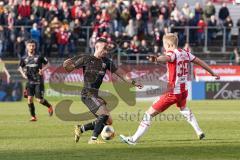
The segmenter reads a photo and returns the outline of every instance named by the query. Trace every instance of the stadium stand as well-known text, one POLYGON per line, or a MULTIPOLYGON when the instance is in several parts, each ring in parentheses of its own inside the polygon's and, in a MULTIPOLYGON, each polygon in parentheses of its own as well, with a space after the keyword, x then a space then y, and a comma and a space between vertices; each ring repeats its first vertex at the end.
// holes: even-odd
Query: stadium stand
MULTIPOLYGON (((0 56, 6 60, 17 60, 25 56, 25 41, 31 38, 35 39, 38 45, 37 49, 39 53, 50 58, 53 64, 58 64, 62 62, 62 57, 67 57, 79 54, 89 54, 93 49, 93 45, 97 38, 102 37, 117 43, 116 58, 117 62, 145 63, 144 58, 146 54, 160 54, 162 50, 161 40, 164 34, 168 32, 177 32, 180 40, 180 46, 184 46, 186 43, 192 48, 192 52, 210 63, 228 63, 235 64, 236 61, 231 61, 230 53, 240 44, 240 40, 238 32, 238 19, 239 11, 238 6, 229 3, 225 5, 206 0, 198 1, 187 1, 183 0, 179 1, 173 0, 161 1, 137 0, 129 1, 119 0, 115 1, 95 0, 72 0, 68 1, 60 0, 25 0, 21 1, 17 0, 1 0, 0 5, 0 56)), ((7 67, 12 75, 16 75, 17 63, 8 63, 7 67)))

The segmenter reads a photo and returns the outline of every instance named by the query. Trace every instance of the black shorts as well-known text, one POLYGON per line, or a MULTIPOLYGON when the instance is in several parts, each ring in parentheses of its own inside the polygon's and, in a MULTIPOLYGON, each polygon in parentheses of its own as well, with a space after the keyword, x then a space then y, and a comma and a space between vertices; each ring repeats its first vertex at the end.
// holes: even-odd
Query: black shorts
POLYGON ((97 116, 96 113, 101 106, 106 105, 106 101, 100 97, 96 96, 82 96, 81 98, 83 103, 84 103, 95 116, 97 116))
POLYGON ((32 83, 28 83, 26 84, 27 94, 29 96, 35 96, 37 98, 42 99, 44 96, 44 85, 43 83, 37 84, 32 83))

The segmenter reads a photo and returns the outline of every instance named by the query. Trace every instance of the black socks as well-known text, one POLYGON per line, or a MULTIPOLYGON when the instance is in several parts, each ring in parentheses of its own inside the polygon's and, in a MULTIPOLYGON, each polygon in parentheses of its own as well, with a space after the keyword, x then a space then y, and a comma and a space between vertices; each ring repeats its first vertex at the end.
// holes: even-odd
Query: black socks
POLYGON ((93 133, 92 138, 93 140, 97 139, 97 138, 102 131, 102 130, 104 127, 104 126, 106 123, 109 117, 108 115, 102 115, 98 116, 97 120, 96 120, 93 133))
POLYGON ((30 103, 29 105, 28 103, 29 110, 32 117, 35 117, 35 108, 34 103, 30 103))
POLYGON ((94 129, 96 122, 97 121, 93 121, 93 122, 88 123, 80 127, 81 133, 82 133, 89 130, 94 130, 94 129))

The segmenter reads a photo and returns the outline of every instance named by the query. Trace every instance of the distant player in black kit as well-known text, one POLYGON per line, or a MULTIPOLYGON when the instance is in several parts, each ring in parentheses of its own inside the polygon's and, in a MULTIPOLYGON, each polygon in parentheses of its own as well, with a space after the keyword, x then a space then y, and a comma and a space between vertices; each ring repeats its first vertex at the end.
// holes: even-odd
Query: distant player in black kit
POLYGON ((99 38, 95 45, 95 51, 94 55, 78 56, 68 59, 64 62, 63 66, 67 72, 71 72, 75 69, 83 68, 84 78, 84 87, 81 93, 82 101, 96 117, 97 119, 90 123, 83 125, 77 125, 75 128, 75 142, 78 142, 81 134, 86 131, 93 130, 93 134, 88 143, 89 144, 100 144, 105 142, 99 140, 98 137, 101 132, 105 124, 112 125, 112 119, 108 110, 106 107, 106 102, 102 98, 98 96, 98 91, 101 85, 106 72, 108 70, 115 74, 123 80, 128 83, 130 83, 134 86, 139 87, 137 88, 142 88, 142 85, 134 81, 127 78, 123 77, 123 73, 116 67, 110 59, 106 57, 108 53, 108 49, 110 45, 105 39, 99 38))
POLYGON ((35 54, 36 48, 36 42, 33 40, 29 40, 26 45, 27 51, 27 57, 21 60, 19 66, 19 70, 23 78, 27 79, 26 87, 27 89, 27 94, 29 110, 31 115, 31 120, 29 121, 37 121, 36 115, 35 112, 35 107, 33 101, 33 97, 35 96, 37 101, 48 108, 48 112, 51 117, 53 114, 53 109, 50 103, 43 97, 44 95, 44 86, 43 71, 47 68, 48 60, 44 57, 35 54), (27 70, 25 71, 25 73, 23 69, 27 70))

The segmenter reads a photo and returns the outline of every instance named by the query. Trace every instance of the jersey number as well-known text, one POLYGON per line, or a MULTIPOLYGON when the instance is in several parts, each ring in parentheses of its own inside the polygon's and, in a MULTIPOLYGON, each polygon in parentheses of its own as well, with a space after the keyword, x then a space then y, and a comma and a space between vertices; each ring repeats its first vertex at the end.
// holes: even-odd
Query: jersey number
POLYGON ((187 60, 183 60, 185 61, 179 61, 178 64, 178 70, 179 68, 178 73, 178 77, 181 77, 188 74, 188 65, 189 61, 187 60))

